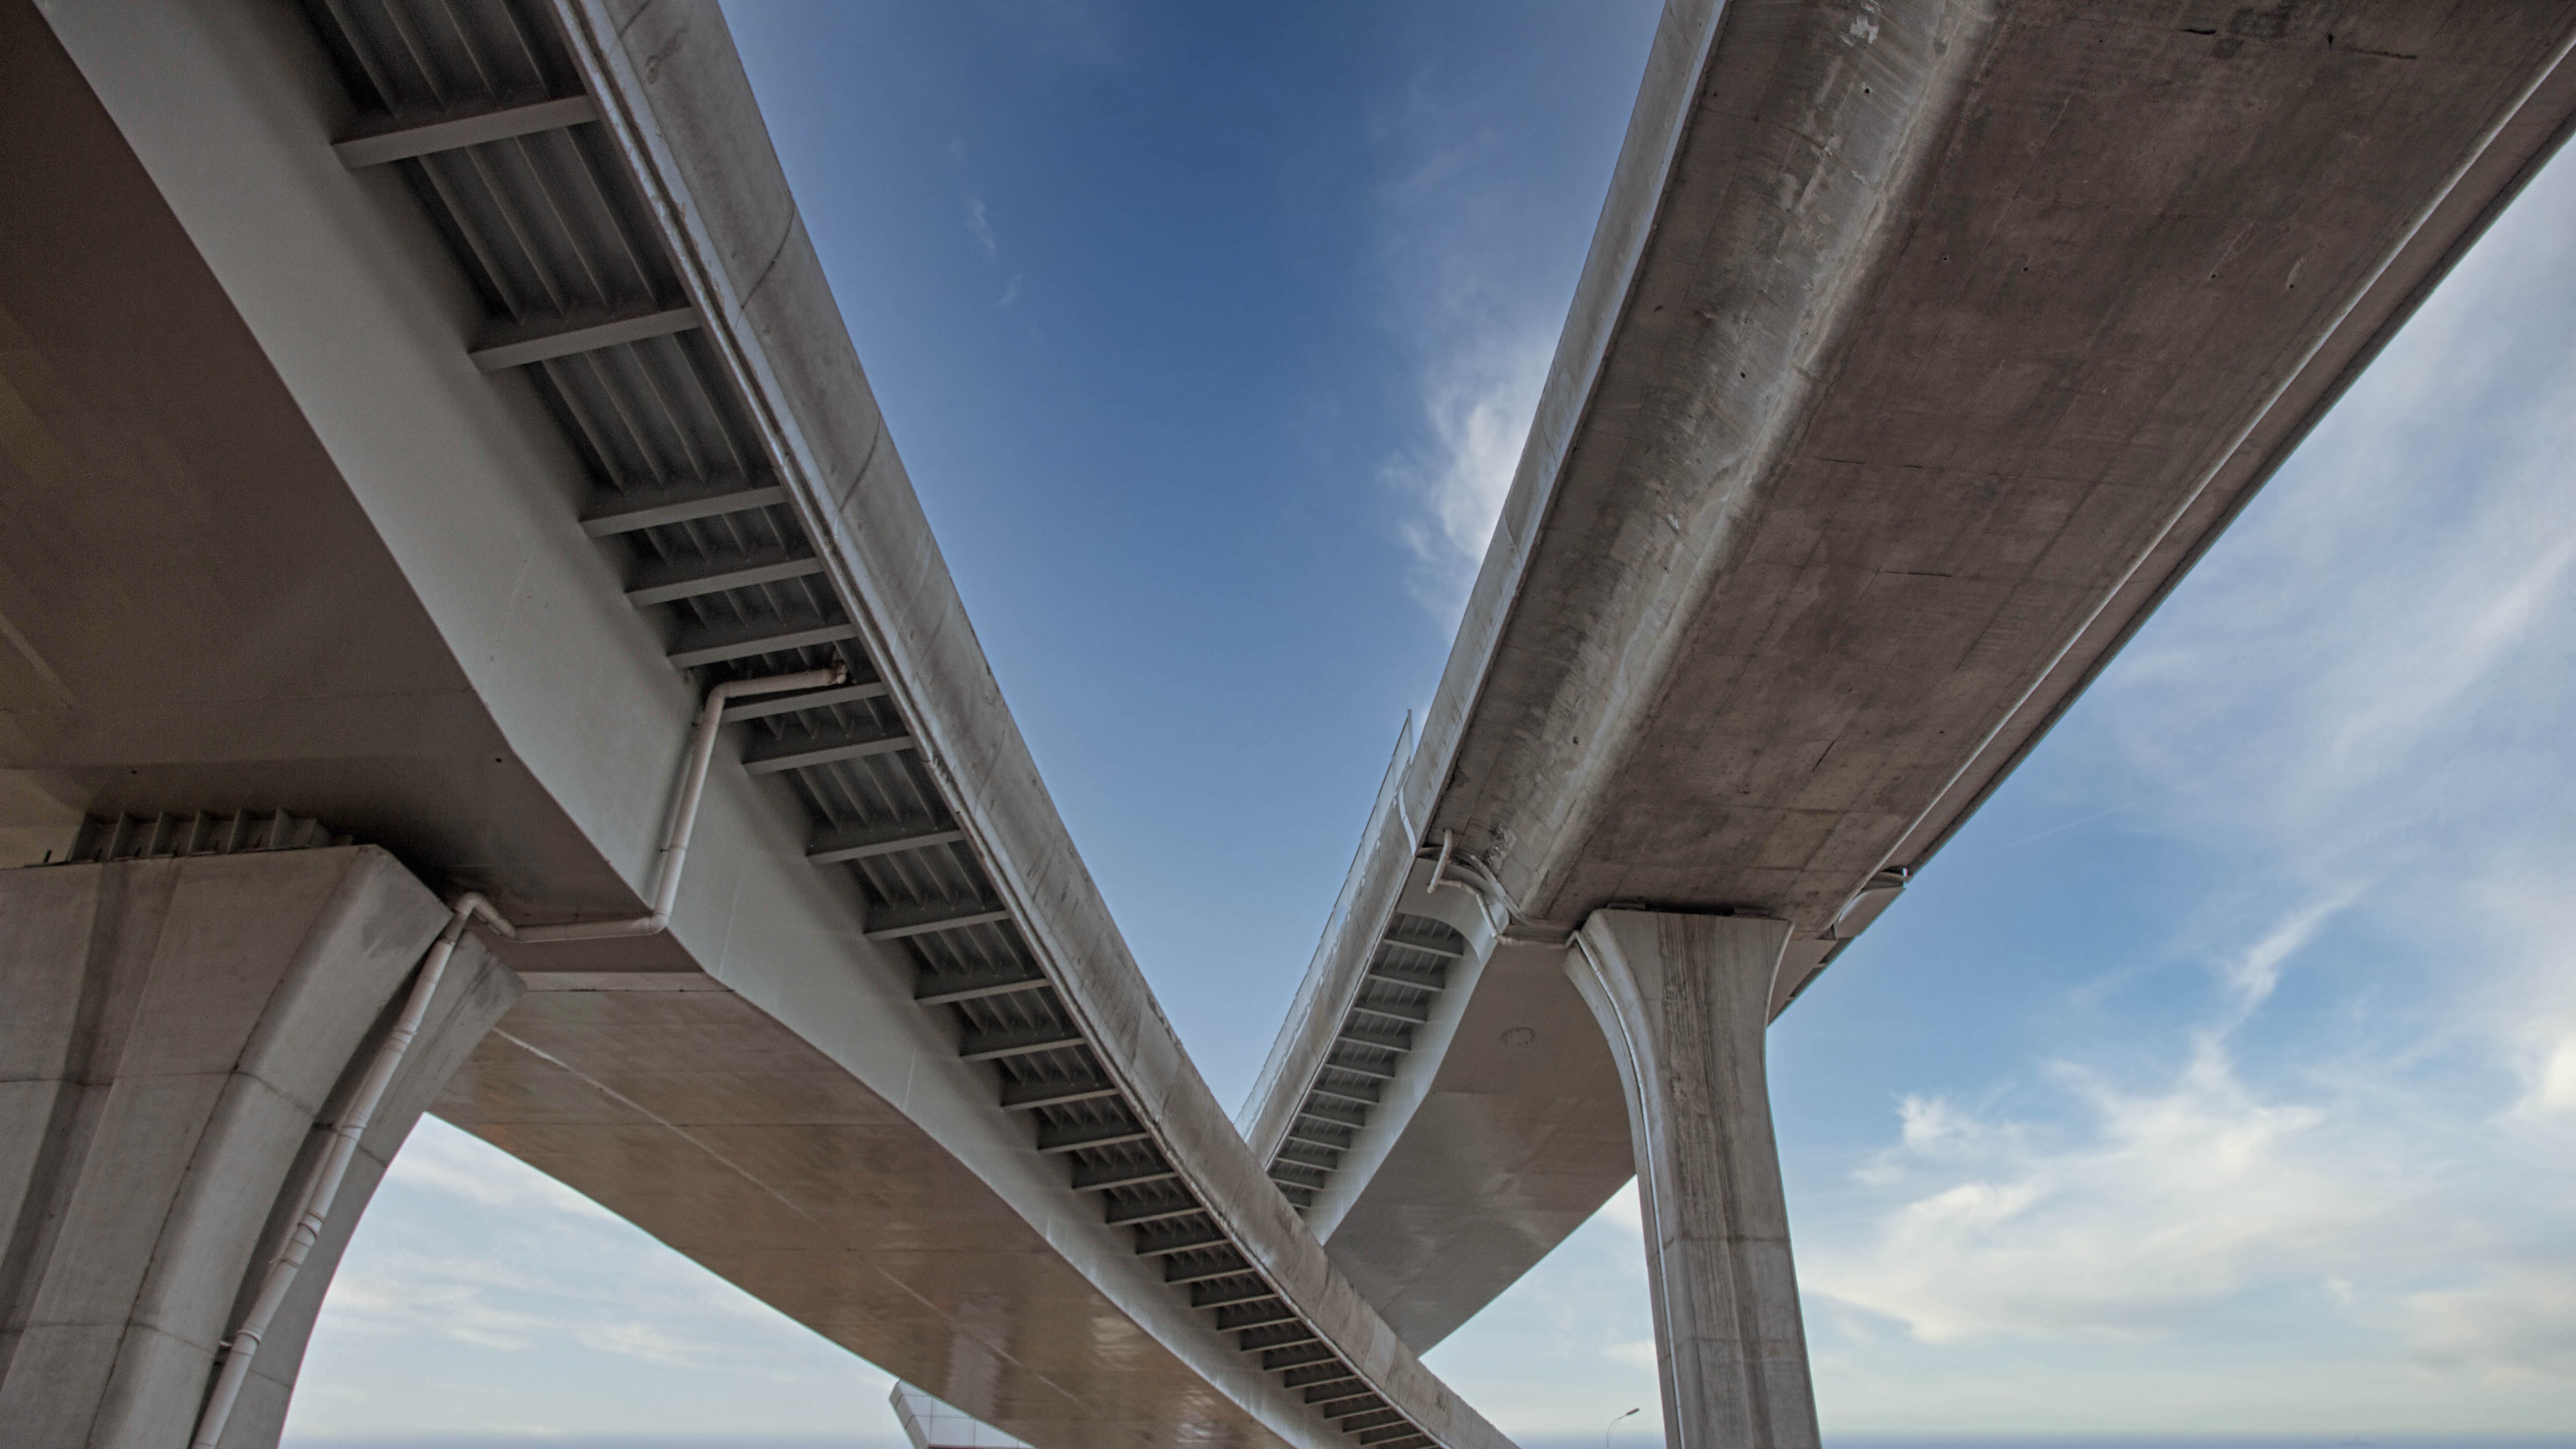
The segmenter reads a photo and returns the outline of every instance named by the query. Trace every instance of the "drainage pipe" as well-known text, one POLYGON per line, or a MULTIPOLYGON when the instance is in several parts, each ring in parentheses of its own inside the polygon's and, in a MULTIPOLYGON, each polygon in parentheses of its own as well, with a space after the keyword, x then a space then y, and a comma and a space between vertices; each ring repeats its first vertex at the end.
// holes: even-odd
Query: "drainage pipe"
POLYGON ((459 906, 423 961, 396 1025, 375 1056, 302 1199, 299 1214, 279 1255, 272 1261, 257 1299, 231 1338, 224 1363, 201 1414, 191 1449, 216 1449, 263 1338, 321 1232, 360 1141, 420 1025, 472 911, 459 906))
POLYGON ((724 706, 732 698, 838 685, 847 679, 847 664, 835 664, 832 668, 720 683, 710 691, 699 717, 684 770, 679 796, 658 855, 650 911, 644 916, 616 920, 516 927, 479 895, 470 893, 457 902, 508 941, 532 943, 651 936, 665 931, 670 920, 703 790, 720 734, 724 706))
POLYGON ((420 1025, 465 928, 476 918, 505 939, 530 943, 655 935, 667 929, 727 702, 732 698, 838 685, 848 679, 846 663, 831 668, 720 683, 711 690, 699 716, 686 760, 678 798, 658 855, 650 911, 644 916, 619 920, 524 927, 514 926, 480 893, 466 892, 453 903, 451 919, 428 951, 394 1027, 378 1051, 302 1197, 298 1217, 279 1255, 272 1261, 258 1297, 228 1342, 225 1359, 201 1414, 190 1449, 217 1449, 261 1342, 322 1231, 356 1150, 420 1025))

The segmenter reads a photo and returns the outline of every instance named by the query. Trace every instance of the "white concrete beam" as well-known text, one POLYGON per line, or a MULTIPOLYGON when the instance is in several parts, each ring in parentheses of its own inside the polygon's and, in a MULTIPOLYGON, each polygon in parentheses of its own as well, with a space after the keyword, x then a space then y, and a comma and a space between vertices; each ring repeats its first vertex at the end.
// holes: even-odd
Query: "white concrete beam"
POLYGON ((422 125, 357 136, 335 143, 334 150, 346 167, 356 170, 400 160, 597 121, 600 115, 596 101, 586 94, 422 125))

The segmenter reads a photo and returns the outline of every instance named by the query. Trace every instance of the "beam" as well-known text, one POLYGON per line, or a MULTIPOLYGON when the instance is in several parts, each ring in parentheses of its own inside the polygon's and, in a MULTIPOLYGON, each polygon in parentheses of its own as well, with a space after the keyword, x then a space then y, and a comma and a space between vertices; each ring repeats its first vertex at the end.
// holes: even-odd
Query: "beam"
POLYGON ((834 833, 809 845, 806 858, 813 864, 832 864, 896 854, 964 841, 966 835, 960 828, 921 830, 899 835, 834 833))
POLYGON ((1192 1307, 1202 1309, 1211 1309, 1268 1298, 1278 1298, 1278 1292, 1266 1282, 1257 1279, 1252 1283, 1234 1288, 1203 1294, 1193 1289, 1192 1307))
POLYGON ((600 114, 595 98, 585 94, 421 125, 360 135, 335 143, 333 149, 345 167, 356 171, 385 163, 598 121, 600 114))
POLYGON ((857 638, 857 625, 846 621, 816 622, 782 629, 774 624, 760 628, 711 631, 684 636, 679 647, 667 656, 673 665, 684 670, 737 659, 857 638))
POLYGON ((1296 1115, 1329 1123, 1357 1132, 1367 1125, 1366 1112, 1338 1106, 1329 1106, 1315 1098, 1316 1094, 1310 1094, 1309 1100, 1302 1103, 1296 1115))
POLYGON ((1348 1382, 1361 1382, 1360 1377, 1336 1359, 1331 1364, 1302 1367, 1285 1375, 1283 1381, 1284 1387, 1298 1389, 1348 1382))
MULTIPOLYGON (((1048 1154, 1151 1140, 1151 1134, 1140 1125, 1129 1123, 1099 1123, 1070 1128, 1041 1127, 1036 1150, 1048 1154)), ((1220 1236, 1211 1242, 1226 1241, 1220 1236)))
POLYGON ((1349 1398, 1354 1394, 1368 1391, 1365 1382, 1354 1374, 1342 1378, 1317 1381, 1305 1385, 1304 1400, 1310 1404, 1322 1404, 1349 1398))
POLYGON ((1223 1231, 1212 1225, 1198 1232, 1176 1237, 1167 1241, 1157 1241, 1149 1231, 1139 1229, 1136 1255, 1142 1257, 1156 1257, 1203 1248, 1229 1245, 1229 1239, 1223 1231))
POLYGON ((1296 1310, 1273 1293, 1266 1303, 1259 1300, 1249 1300, 1226 1308, 1216 1314, 1216 1327, 1221 1331, 1237 1331, 1289 1322, 1297 1318, 1296 1310))
POLYGON ((1137 1205, 1112 1205, 1104 1215, 1104 1223, 1113 1226, 1132 1226, 1164 1221, 1206 1212, 1205 1206, 1193 1199, 1151 1206, 1137 1205))
POLYGON ((1384 1066, 1360 1062, 1336 1053, 1328 1057, 1325 1065, 1329 1068, 1371 1078, 1380 1081, 1392 1081, 1396 1070, 1392 1064, 1384 1066))
POLYGON ((1410 1036, 1400 1029, 1383 1030, 1347 1020, 1336 1036, 1336 1040, 1400 1053, 1410 1050, 1410 1036))
POLYGON ((1390 935, 1382 938, 1380 944, 1384 946, 1396 946, 1454 960, 1463 959, 1463 950, 1433 943, 1390 935))
POLYGON ((1364 970, 1365 979, 1433 991, 1445 990, 1445 976, 1437 971, 1419 972, 1373 963, 1364 970))
POLYGON ((1051 984, 1048 978, 1039 975, 984 982, 917 993, 914 999, 916 1005, 930 1007, 1035 991, 1051 984))
POLYGON ((1167 1164, 1158 1162, 1109 1168, 1077 1167, 1070 1184, 1078 1191, 1094 1191, 1123 1186, 1139 1186, 1178 1178, 1178 1173, 1167 1164))
POLYGON ((1324 1346, 1321 1336, 1312 1326, 1300 1320, 1293 1319, 1235 1331, 1239 1351, 1245 1353, 1282 1351, 1308 1345, 1324 1346))
POLYGON ((667 490, 621 494, 587 514, 582 521, 583 531, 593 537, 605 537, 704 518, 780 505, 787 501, 784 487, 776 485, 740 486, 736 484, 703 491, 667 490))
POLYGON ((775 716, 844 703, 857 702, 884 697, 889 693, 888 686, 880 682, 864 682, 754 700, 738 705, 729 705, 724 716, 727 722, 775 716))
POLYGON ((675 602, 682 599, 821 574, 824 570, 823 559, 810 555, 801 557, 723 560, 683 570, 655 570, 646 576, 649 581, 626 591, 631 605, 640 608, 675 602))
POLYGON ((1041 1081, 1016 1081, 1005 1087, 1000 1104, 1005 1110, 1022 1111, 1116 1097, 1120 1095, 1120 1088, 1104 1080, 1076 1081, 1041 1081))
POLYGON ((1007 909, 979 907, 954 914, 903 921, 864 932, 865 938, 873 942, 890 941, 977 925, 1007 921, 1012 917, 1007 909))
POLYGON ((801 743, 791 748, 774 745, 746 754, 743 762, 746 770, 755 775, 779 773, 790 770, 916 749, 916 740, 911 734, 869 734, 843 734, 801 743))
POLYGON ((1164 1282, 1168 1287, 1194 1284, 1219 1278, 1242 1275, 1252 1271, 1249 1265, 1241 1260, 1239 1254, 1237 1261, 1229 1266, 1203 1266, 1195 1268, 1185 1268, 1178 1265, 1167 1266, 1164 1282))
POLYGON ((496 336, 471 350, 470 356, 480 370, 495 372, 585 352, 700 328, 704 321, 695 306, 684 306, 568 325, 558 320, 496 336))
POLYGON ((1317 1340, 1268 1350, 1262 1353, 1261 1365, 1264 1370, 1274 1372, 1284 1369, 1312 1366, 1327 1361, 1338 1361, 1338 1357, 1330 1346, 1317 1340))
POLYGON ((969 1034, 960 1045, 959 1058, 965 1061, 989 1061, 1029 1055, 1081 1044, 1086 1041, 1079 1029, 1068 1023, 1016 1032, 979 1032, 969 1034))

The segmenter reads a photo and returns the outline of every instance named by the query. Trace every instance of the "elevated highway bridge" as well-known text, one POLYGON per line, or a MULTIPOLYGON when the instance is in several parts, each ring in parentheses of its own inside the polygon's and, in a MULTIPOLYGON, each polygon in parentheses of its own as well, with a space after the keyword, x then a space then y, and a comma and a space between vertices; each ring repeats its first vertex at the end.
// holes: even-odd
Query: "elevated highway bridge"
POLYGON ((1605 908, 1757 918, 1787 926, 1761 994, 1775 1017, 1887 906, 2062 713, 2565 136, 2576 108, 2566 9, 2552 5, 1672 5, 1516 478, 1418 747, 1401 752, 1299 998, 1244 1115, 1244 1130, 1345 1272, 1416 1349, 1437 1343, 1531 1267, 1638 1171, 1618 1063, 1583 1003, 1577 929, 1605 908))
POLYGON ((0 1149, 0 1419, 27 1445, 273 1446, 332 1264, 409 1123, 430 1109, 596 1199, 815 1331, 1042 1449, 1155 1443, 1499 1449, 1505 1439, 1417 1360, 1643 1167, 1675 1442, 1812 1443, 1813 1417, 1760 1070, 1761 1028, 1971 812, 2566 130, 2572 6, 1671 5, 1531 441, 1422 741, 1398 758, 1305 987, 1239 1132, 1163 1020, 1038 778, 939 558, 711 0, 0 0, 0 363, 9 409, 0 477, 0 846, 0 1149), (307 1254, 296 1229, 335 1160, 350 1172, 307 1254), (678 782, 701 718, 718 731, 702 789, 678 782))

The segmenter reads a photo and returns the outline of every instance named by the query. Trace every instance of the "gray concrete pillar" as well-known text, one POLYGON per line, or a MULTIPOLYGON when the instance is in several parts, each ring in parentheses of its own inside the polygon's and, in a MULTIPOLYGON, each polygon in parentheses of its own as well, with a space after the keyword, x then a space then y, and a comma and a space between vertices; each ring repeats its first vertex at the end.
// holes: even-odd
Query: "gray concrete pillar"
MULTIPOLYGON (((369 846, 0 870, 0 1424, 10 1449, 184 1449, 209 1386, 218 1343, 237 1321, 291 1224, 303 1184, 446 914, 436 898, 387 853, 369 846)), ((262 1347, 223 1442, 226 1449, 275 1446, 311 1324, 350 1232, 389 1160, 439 1085, 520 992, 518 980, 471 942, 460 948, 343 1184, 332 1219, 262 1347)))
POLYGON ((1815 1449, 1818 1431, 1768 1097, 1764 1053, 1770 988, 1790 930, 1787 922, 1756 918, 1600 911, 1585 922, 1566 966, 1605 1032, 1625 1086, 1638 1176, 1668 1444, 1675 1449, 1815 1449))

